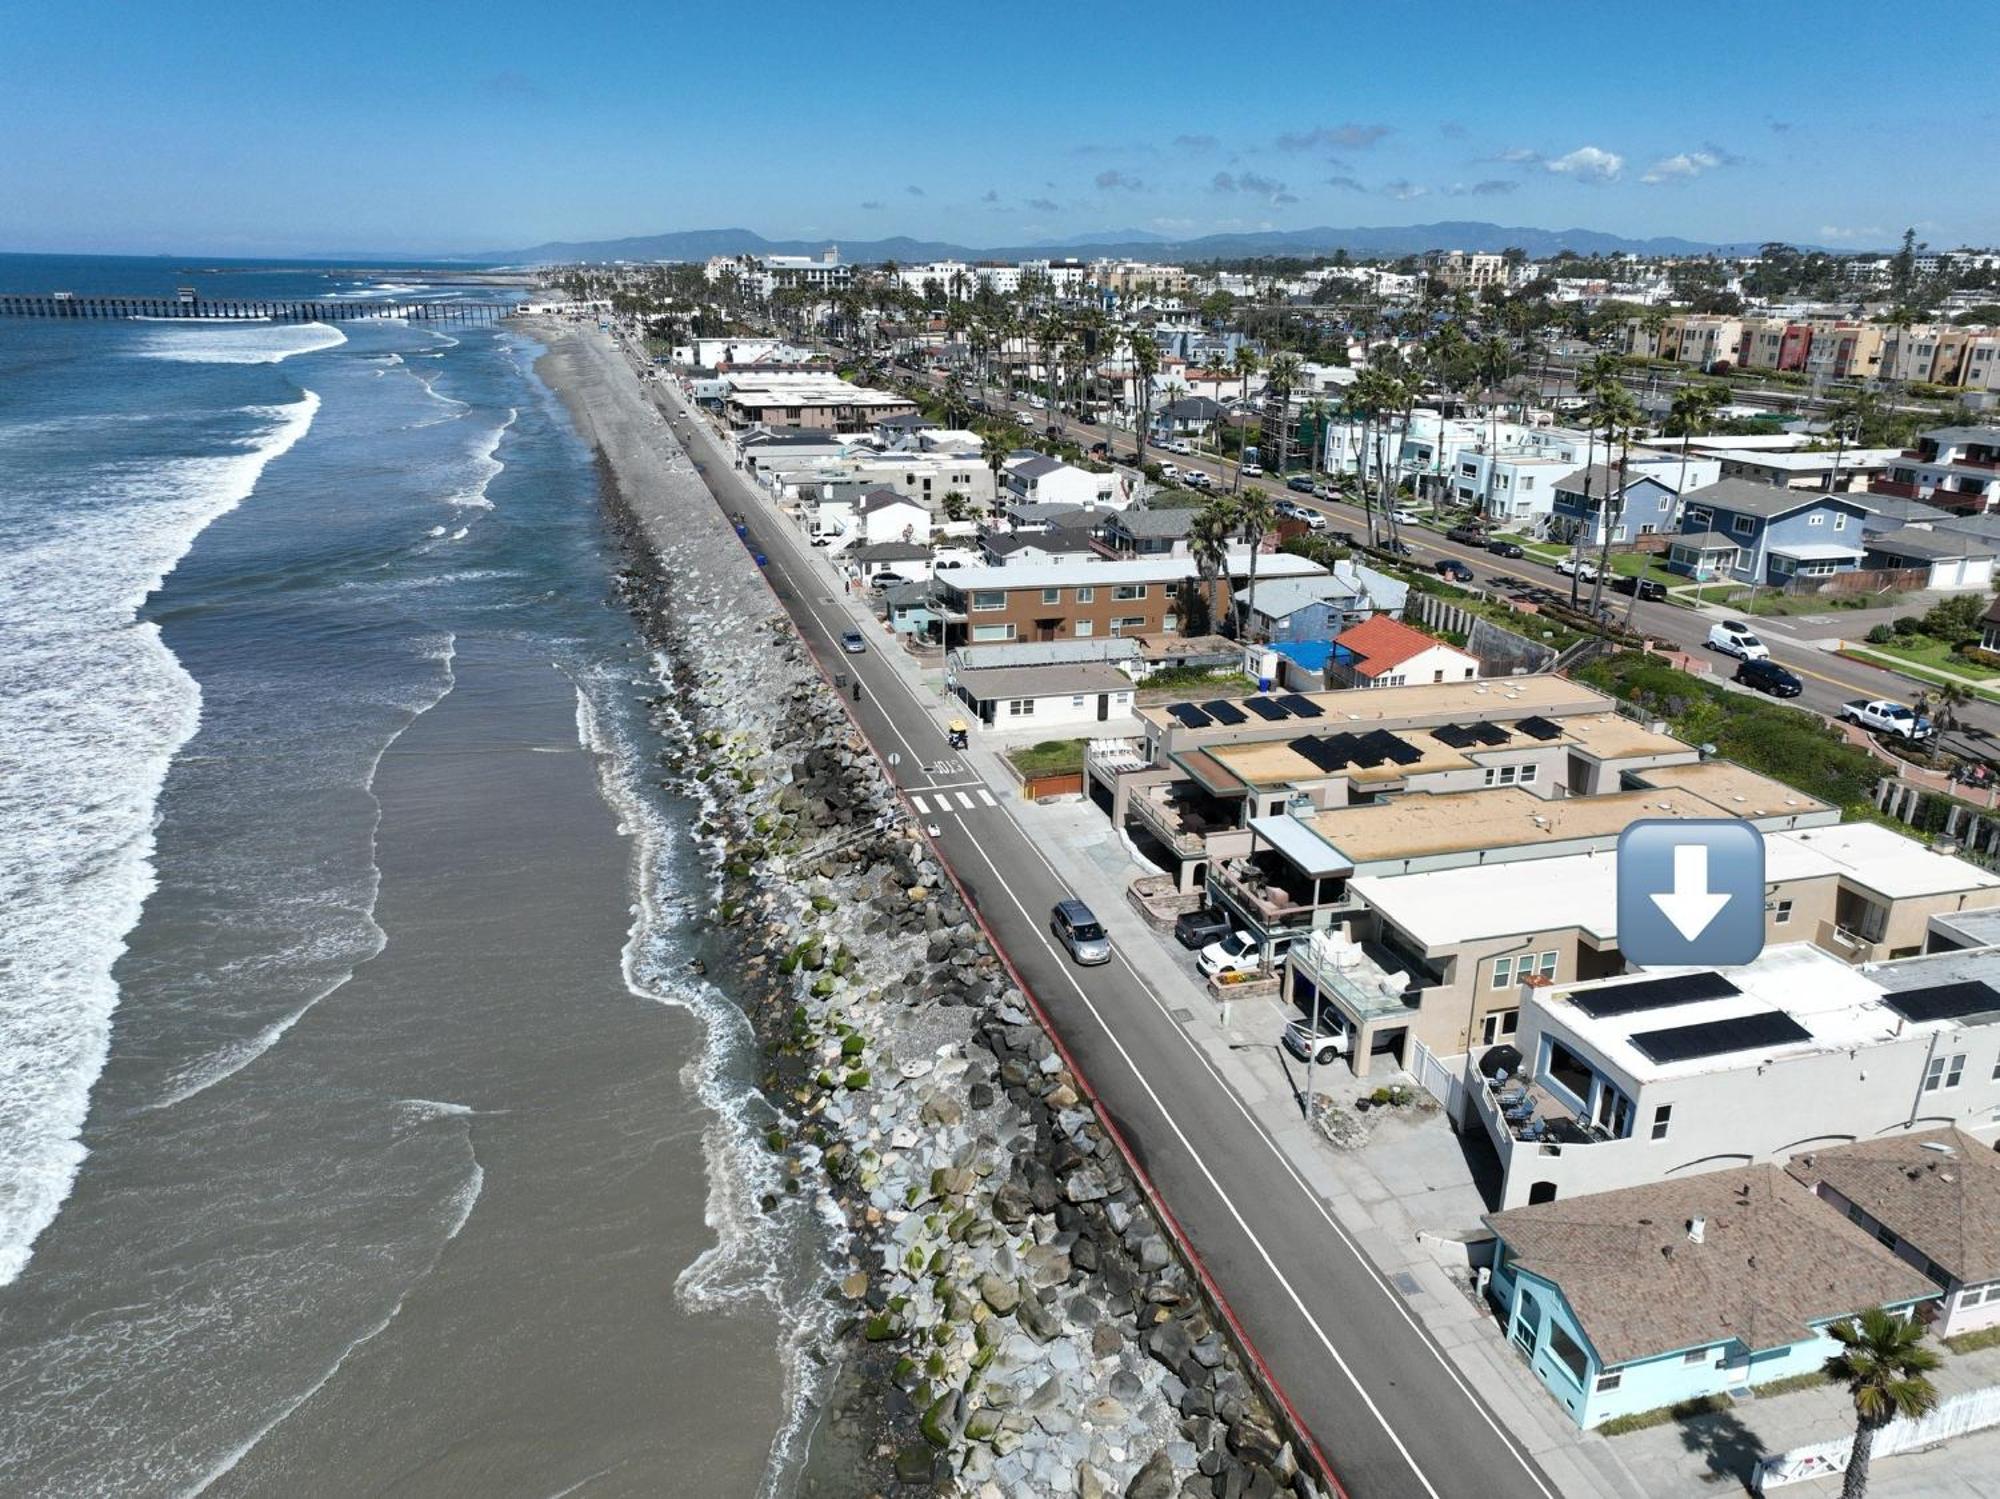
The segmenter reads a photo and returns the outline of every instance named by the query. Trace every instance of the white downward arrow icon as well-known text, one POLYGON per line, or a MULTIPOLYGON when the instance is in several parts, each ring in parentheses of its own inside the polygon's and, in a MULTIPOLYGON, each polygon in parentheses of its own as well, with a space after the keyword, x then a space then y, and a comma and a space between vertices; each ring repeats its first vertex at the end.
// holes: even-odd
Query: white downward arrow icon
POLYGON ((1651 894, 1651 898, 1687 942, 1695 941, 1732 898, 1728 893, 1712 893, 1708 887, 1708 847, 1704 844, 1686 844, 1673 847, 1674 884, 1671 892, 1651 894))

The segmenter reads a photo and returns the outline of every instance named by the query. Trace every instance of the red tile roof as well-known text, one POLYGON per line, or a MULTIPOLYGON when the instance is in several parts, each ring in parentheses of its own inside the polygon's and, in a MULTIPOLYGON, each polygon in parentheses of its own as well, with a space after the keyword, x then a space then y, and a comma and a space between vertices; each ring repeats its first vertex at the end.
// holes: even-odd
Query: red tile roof
POLYGON ((1439 640, 1385 615, 1375 615, 1336 636, 1333 643, 1353 653, 1358 659, 1354 669, 1359 676, 1373 678, 1443 643, 1439 640))

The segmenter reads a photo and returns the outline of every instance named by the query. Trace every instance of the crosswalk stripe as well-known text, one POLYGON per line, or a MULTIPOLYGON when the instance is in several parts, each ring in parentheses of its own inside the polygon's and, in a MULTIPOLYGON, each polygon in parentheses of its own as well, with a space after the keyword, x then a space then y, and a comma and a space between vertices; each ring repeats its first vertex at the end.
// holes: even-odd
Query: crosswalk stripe
POLYGON ((972 810, 975 805, 972 799, 966 792, 961 791, 957 793, 957 797, 963 809, 968 810, 972 810))
POLYGON ((912 794, 910 799, 916 811, 920 814, 927 814, 929 810, 923 798, 912 794))
POLYGON ((988 807, 992 807, 997 804, 989 792, 982 788, 977 791, 976 794, 982 804, 988 807))

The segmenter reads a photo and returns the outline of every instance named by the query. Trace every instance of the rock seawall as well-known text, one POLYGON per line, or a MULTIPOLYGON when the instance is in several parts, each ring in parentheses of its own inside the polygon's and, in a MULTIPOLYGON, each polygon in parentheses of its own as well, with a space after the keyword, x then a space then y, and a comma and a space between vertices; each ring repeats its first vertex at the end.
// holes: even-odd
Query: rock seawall
POLYGON ((764 1141, 784 1162, 788 1190, 821 1198, 846 1227, 825 1288, 832 1312, 823 1405, 798 1492, 814 1496, 885 1494, 1216 1496, 1319 1494, 1052 1043, 911 823, 876 761, 696 476, 682 465, 669 494, 638 493, 629 481, 646 473, 602 445, 605 499, 627 550, 620 592, 673 676, 662 724, 681 745, 664 769, 680 787, 706 792, 700 832, 716 869, 714 916, 767 1062, 763 1088, 782 1118, 764 1141), (747 586, 765 602, 732 613, 726 601, 747 586))

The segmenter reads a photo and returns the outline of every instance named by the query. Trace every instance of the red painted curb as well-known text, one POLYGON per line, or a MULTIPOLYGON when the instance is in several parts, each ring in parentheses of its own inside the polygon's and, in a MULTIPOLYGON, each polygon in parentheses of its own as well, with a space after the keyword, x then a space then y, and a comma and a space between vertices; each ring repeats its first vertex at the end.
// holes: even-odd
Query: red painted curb
MULTIPOLYGON (((911 807, 912 824, 956 890, 962 904, 978 926, 1093 1108, 1096 1119, 1113 1143, 1158 1218, 1166 1225, 1181 1253, 1228 1326, 1233 1337, 1308 1452, 1322 1480, 1339 1499, 1349 1498, 1326 1456, 1245 1329, 1171 1209, 1104 1108, 1097 1093, 1063 1041, 1057 1027, 992 930, 944 851, 923 829, 911 807)), ((764 567, 757 569, 789 627, 882 770, 892 792, 907 803, 908 793, 887 777, 887 761, 846 698, 833 684, 831 674, 803 636, 764 567)), ((722 502, 703 472, 700 476, 719 507, 722 502)))

